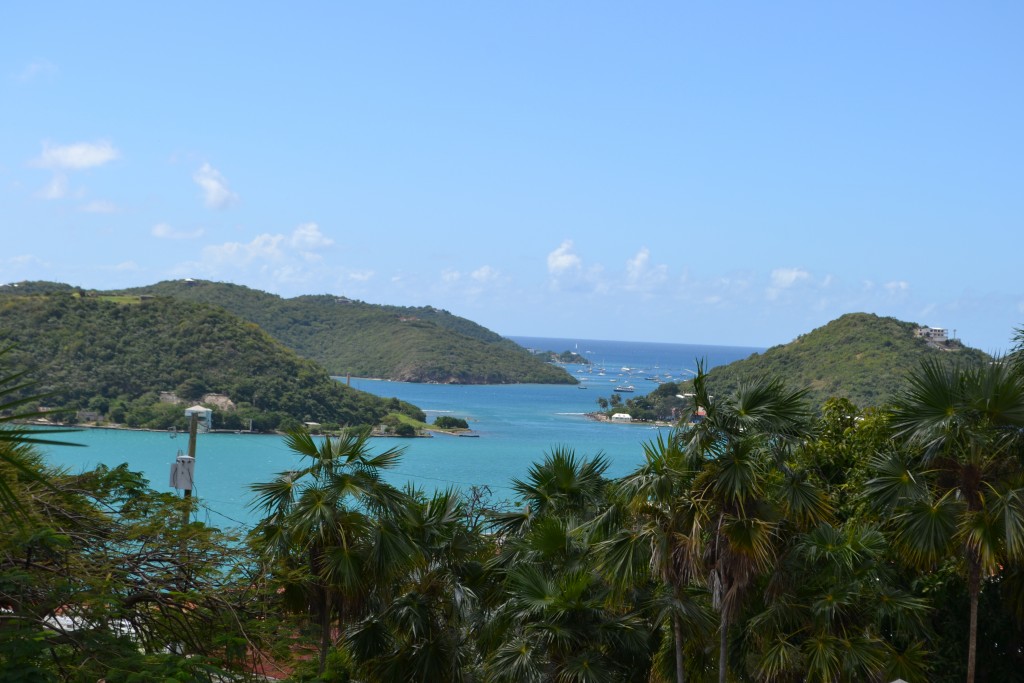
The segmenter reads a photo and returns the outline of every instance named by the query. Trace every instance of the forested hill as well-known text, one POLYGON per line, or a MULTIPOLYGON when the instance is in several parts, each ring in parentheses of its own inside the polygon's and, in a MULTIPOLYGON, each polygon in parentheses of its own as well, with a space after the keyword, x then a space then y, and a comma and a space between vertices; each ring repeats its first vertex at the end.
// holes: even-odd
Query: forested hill
POLYGON ((383 399, 342 385, 315 363, 302 358, 252 324, 218 307, 161 297, 141 301, 136 297, 86 297, 62 291, 43 295, 0 296, 0 347, 15 346, 2 359, 6 370, 25 371, 39 383, 30 390, 34 393, 53 392, 46 400, 48 406, 100 413, 104 419, 134 426, 169 427, 168 420, 184 420, 182 406, 160 401, 159 392, 173 392, 183 401, 195 402, 210 393, 224 394, 236 408, 215 410, 215 427, 242 428, 252 418, 255 429, 273 429, 305 421, 333 424, 378 424, 391 410, 419 414, 413 406, 383 399))
POLYGON ((713 392, 728 392, 736 387, 741 378, 762 375, 782 377, 791 388, 808 388, 810 401, 818 406, 831 397, 846 397, 861 407, 880 406, 890 401, 905 384, 908 371, 918 368, 925 358, 933 357, 949 363, 976 364, 991 360, 987 354, 954 342, 935 344, 915 336, 916 324, 864 313, 854 313, 845 315, 786 344, 774 347, 746 359, 712 369, 709 373, 709 385, 713 392))
POLYGON ((559 367, 545 363, 511 341, 471 321, 432 307, 401 307, 370 304, 332 295, 302 296, 289 299, 237 285, 196 280, 177 280, 124 291, 128 294, 151 294, 217 305, 258 325, 272 336, 299 354, 324 366, 331 374, 381 378, 401 381, 478 384, 527 383, 576 383, 576 379, 559 367))

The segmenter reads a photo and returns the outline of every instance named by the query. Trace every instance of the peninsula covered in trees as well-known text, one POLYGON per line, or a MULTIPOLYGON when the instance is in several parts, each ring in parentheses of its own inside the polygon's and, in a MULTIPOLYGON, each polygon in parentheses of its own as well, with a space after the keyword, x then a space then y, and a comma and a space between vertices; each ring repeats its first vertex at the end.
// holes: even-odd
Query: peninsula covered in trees
MULTIPOLYGON (((963 345, 956 339, 937 341, 927 340, 917 332, 923 328, 917 324, 865 313, 849 313, 786 344, 778 345, 739 361, 708 369, 707 383, 713 393, 735 391, 744 378, 763 376, 783 377, 790 385, 804 387, 812 405, 823 405, 830 397, 843 397, 861 407, 886 405, 909 386, 907 371, 927 361, 933 361, 945 366, 979 367, 994 360, 987 353, 963 345)), ((618 412, 629 413, 634 420, 676 420, 686 401, 684 397, 693 392, 693 380, 664 383, 648 395, 627 398, 617 394, 596 399, 600 409, 608 415, 618 412)))
POLYGON ((518 383, 573 384, 578 381, 563 369, 539 359, 514 342, 471 321, 430 306, 408 307, 372 304, 332 295, 314 295, 286 298, 234 284, 187 279, 164 282, 116 293, 147 296, 161 296, 218 306, 257 325, 287 347, 324 367, 331 375, 369 377, 399 381, 463 384, 499 384, 518 383))
POLYGON ((24 294, 0 296, 0 339, 7 350, 3 361, 14 372, 37 378, 37 383, 23 391, 41 394, 44 406, 60 411, 50 416, 65 422, 85 421, 124 424, 131 427, 159 428, 184 427, 182 402, 216 405, 214 427, 227 429, 284 430, 311 421, 327 426, 378 425, 391 413, 400 413, 422 422, 426 416, 416 407, 396 399, 384 399, 343 385, 314 362, 302 358, 255 326, 219 307, 163 297, 89 297, 70 289, 41 288, 47 293, 33 293, 30 287, 24 294))

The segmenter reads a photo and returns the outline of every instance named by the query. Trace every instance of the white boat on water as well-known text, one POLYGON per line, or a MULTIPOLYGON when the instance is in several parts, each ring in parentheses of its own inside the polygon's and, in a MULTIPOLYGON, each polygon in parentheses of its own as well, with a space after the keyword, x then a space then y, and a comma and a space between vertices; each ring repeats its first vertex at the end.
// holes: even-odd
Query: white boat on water
POLYGON ((632 385, 625 385, 623 386, 616 386, 615 389, 616 392, 620 392, 631 393, 635 391, 635 387, 632 385))

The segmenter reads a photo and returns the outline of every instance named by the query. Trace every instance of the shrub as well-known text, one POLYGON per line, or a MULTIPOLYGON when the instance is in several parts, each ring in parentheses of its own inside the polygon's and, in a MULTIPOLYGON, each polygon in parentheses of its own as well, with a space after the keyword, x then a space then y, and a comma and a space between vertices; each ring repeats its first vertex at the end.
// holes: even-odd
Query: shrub
POLYGON ((465 419, 449 416, 439 416, 435 418, 434 425, 435 426, 441 429, 468 429, 469 427, 468 423, 465 419))

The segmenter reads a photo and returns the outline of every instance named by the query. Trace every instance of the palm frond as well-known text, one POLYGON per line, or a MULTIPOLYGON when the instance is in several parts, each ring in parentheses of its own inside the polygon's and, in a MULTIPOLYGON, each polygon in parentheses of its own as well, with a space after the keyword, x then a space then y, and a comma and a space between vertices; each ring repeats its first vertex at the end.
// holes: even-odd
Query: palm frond
POLYGON ((905 555, 910 564, 920 567, 928 567, 949 554, 955 543, 958 517, 964 511, 964 505, 955 499, 951 492, 934 501, 923 499, 915 500, 902 507, 900 512, 893 519, 896 529, 896 541, 904 549, 905 555))
POLYGON ((865 491, 873 505, 884 510, 891 511, 904 502, 918 501, 928 496, 927 484, 918 471, 915 461, 911 455, 903 450, 887 453, 878 453, 871 461, 870 466, 876 476, 865 483, 865 491))

